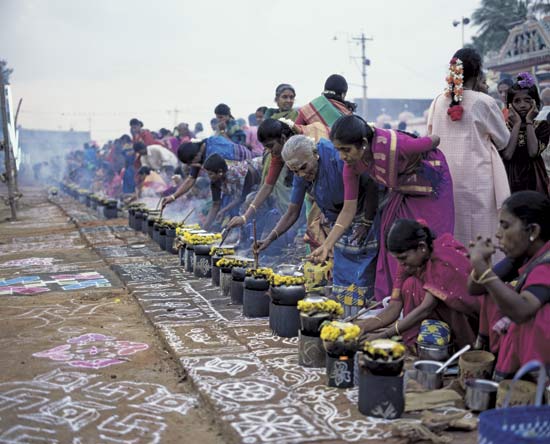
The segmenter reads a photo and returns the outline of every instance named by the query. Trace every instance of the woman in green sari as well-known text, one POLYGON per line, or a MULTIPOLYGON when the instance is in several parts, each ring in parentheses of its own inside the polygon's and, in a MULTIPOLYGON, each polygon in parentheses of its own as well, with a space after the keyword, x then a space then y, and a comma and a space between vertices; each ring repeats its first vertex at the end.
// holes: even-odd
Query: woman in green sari
POLYGON ((264 120, 271 118, 276 120, 283 118, 295 121, 298 115, 298 111, 293 109, 294 102, 296 94, 294 88, 289 84, 284 83, 277 86, 275 93, 275 103, 277 104, 277 108, 268 108, 264 114, 263 119, 264 120))

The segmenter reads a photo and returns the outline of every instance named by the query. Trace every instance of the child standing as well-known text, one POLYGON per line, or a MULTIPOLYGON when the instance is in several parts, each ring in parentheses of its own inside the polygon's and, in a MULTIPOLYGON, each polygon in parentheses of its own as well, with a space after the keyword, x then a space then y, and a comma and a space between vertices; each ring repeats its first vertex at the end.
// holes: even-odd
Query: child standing
POLYGON ((503 159, 512 193, 519 191, 530 190, 537 191, 549 196, 549 180, 541 154, 545 150, 549 140, 550 126, 547 121, 535 121, 540 105, 539 93, 533 76, 528 72, 518 74, 517 80, 508 91, 507 100, 509 115, 507 124, 511 134, 508 145, 501 153, 503 159))

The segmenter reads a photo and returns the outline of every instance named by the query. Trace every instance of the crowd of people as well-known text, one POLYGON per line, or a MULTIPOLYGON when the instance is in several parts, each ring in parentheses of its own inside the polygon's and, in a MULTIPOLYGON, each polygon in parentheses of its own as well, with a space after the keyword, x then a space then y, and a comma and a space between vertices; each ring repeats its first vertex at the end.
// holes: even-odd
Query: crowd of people
POLYGON ((550 364, 550 190, 544 154, 549 142, 550 128, 544 106, 550 105, 550 89, 539 93, 535 77, 526 72, 498 83, 501 102, 489 95, 481 58, 472 48, 462 48, 450 60, 445 91, 432 101, 424 137, 397 129, 375 127, 355 113, 355 104, 346 100, 347 80, 336 74, 327 77, 322 94, 297 110, 293 107, 296 91, 290 84, 282 83, 275 90, 275 108, 259 107, 248 122, 234 118, 228 104, 216 105, 211 123, 213 135, 204 138, 199 123, 192 132, 186 124, 180 124, 173 132, 163 129, 156 133, 146 130, 138 119, 130 120, 130 132, 100 149, 92 144, 68 156, 67 178, 87 188, 124 201, 152 195, 167 210, 190 200, 200 205, 204 229, 248 229, 255 218, 261 236, 253 250, 266 253, 302 232, 309 247, 309 259, 318 263, 333 259, 333 296, 342 303, 348 316, 373 301, 391 297, 387 308, 375 317, 357 321, 368 338, 402 335, 407 344, 412 345, 425 318, 447 322, 457 345, 469 343, 498 353, 496 374, 506 378, 530 358, 550 364))

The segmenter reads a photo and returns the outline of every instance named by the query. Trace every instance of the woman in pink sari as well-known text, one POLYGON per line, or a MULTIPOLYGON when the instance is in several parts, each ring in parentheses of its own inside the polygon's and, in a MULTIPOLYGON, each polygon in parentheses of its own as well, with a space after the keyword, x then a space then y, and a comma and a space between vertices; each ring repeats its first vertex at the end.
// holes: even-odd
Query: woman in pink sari
POLYGON ((448 233, 437 237, 425 224, 409 219, 399 219, 391 227, 386 242, 388 251, 395 257, 399 264, 397 276, 395 281, 389 306, 376 317, 359 322, 364 332, 369 332, 383 327, 387 327, 383 332, 369 336, 369 339, 402 335, 407 346, 413 346, 418 334, 420 325, 424 319, 435 319, 445 322, 450 326, 454 343, 459 347, 475 342, 479 316, 479 298, 468 294, 467 277, 471 269, 466 249, 448 233), (402 309, 405 318, 398 320, 402 309))
POLYGON ((360 117, 353 115, 342 117, 336 121, 331 131, 331 139, 345 163, 343 173, 345 192, 345 203, 336 224, 324 244, 311 254, 315 259, 322 261, 326 256, 334 239, 338 239, 350 223, 350 214, 354 214, 360 175, 367 172, 375 182, 387 188, 388 192, 381 207, 381 240, 376 270, 375 299, 380 300, 389 295, 396 275, 398 263, 387 251, 383 241, 394 221, 401 218, 426 220, 431 229, 439 236, 445 233, 452 233, 454 225, 454 210, 452 184, 450 173, 443 154, 436 147, 440 141, 437 136, 417 138, 402 132, 372 128, 360 117))
POLYGON ((497 379, 509 378, 526 362, 536 359, 550 366, 550 199, 542 194, 534 191, 523 191, 514 194, 504 201, 500 214, 499 227, 495 236, 498 240, 500 249, 505 253, 506 259, 491 268, 491 257, 495 252, 495 248, 490 239, 478 237, 477 241, 470 244, 470 258, 473 269, 469 279, 469 291, 473 294, 481 294, 480 338, 488 340, 491 351, 497 354, 495 373, 497 379))

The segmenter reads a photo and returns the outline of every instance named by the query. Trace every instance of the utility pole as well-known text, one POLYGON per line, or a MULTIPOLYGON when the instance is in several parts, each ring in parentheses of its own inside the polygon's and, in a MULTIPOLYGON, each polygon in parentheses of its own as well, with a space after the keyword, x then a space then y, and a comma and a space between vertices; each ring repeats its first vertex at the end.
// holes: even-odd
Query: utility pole
POLYGON ((353 37, 352 40, 359 41, 361 44, 361 63, 362 69, 361 73, 362 77, 362 106, 361 113, 363 118, 367 119, 368 106, 367 105, 367 74, 366 70, 367 66, 370 66, 370 60, 366 58, 366 42, 374 40, 371 38, 367 38, 363 32, 360 37, 353 37))
POLYGON ((176 106, 173 110, 169 110, 168 113, 171 114, 173 113, 174 117, 174 125, 172 126, 176 127, 177 126, 179 122, 178 121, 178 116, 180 111, 176 106))
POLYGON ((15 195, 15 178, 14 174, 15 162, 12 160, 13 156, 10 139, 8 126, 7 105, 4 80, 2 71, 0 69, 0 102, 2 122, 3 138, 4 138, 3 145, 6 175, 6 179, 8 190, 8 200, 11 212, 11 216, 12 220, 16 220, 17 217, 15 195))

